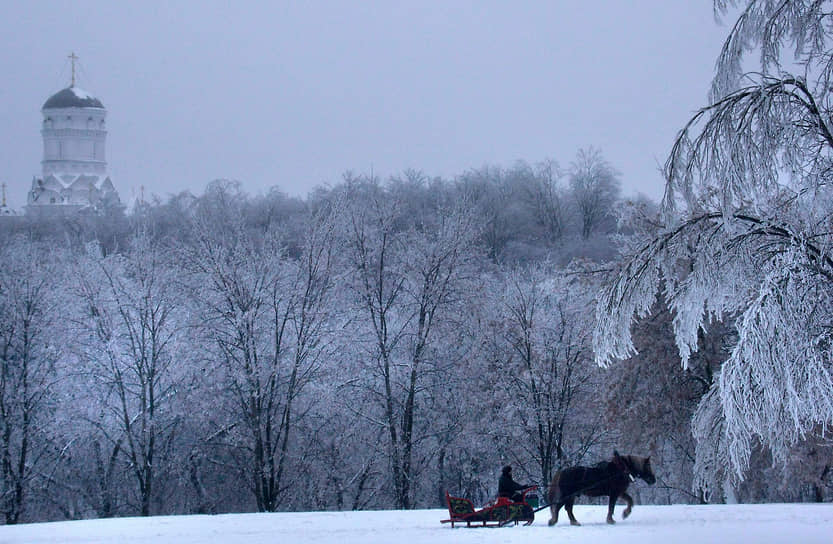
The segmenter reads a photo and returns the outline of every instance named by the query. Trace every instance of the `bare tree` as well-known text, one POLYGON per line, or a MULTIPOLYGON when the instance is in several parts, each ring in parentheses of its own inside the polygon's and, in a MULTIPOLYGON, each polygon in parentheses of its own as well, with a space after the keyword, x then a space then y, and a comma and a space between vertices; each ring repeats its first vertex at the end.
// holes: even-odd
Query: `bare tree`
POLYGON ((604 159, 600 150, 592 147, 579 150, 569 169, 569 180, 572 196, 577 207, 581 228, 581 236, 586 239, 606 221, 613 217, 613 208, 620 195, 619 173, 604 159))
POLYGON ((54 336, 60 337, 58 330, 60 311, 56 295, 56 284, 59 279, 54 256, 44 245, 22 238, 16 238, 0 247, 0 331, 0 479, 0 508, 8 525, 20 522, 32 483, 48 459, 46 455, 51 449, 45 424, 48 420, 52 393, 56 380, 56 363, 60 356, 59 348, 52 342, 54 336))
POLYGON ((93 421, 110 451, 110 457, 124 455, 133 478, 139 502, 137 510, 142 516, 149 516, 162 477, 172 464, 171 448, 180 416, 172 408, 187 360, 180 350, 186 323, 179 313, 181 302, 175 289, 176 273, 161 248, 154 244, 146 231, 140 230, 134 238, 128 253, 102 257, 93 250, 79 263, 75 278, 82 310, 76 318, 82 341, 78 347, 82 365, 93 387, 91 397, 101 405, 101 416, 93 421))
POLYGON ((592 391, 598 384, 598 370, 593 368, 590 341, 591 322, 585 310, 592 297, 592 289, 575 275, 554 274, 540 265, 528 270, 514 272, 508 279, 499 303, 495 327, 488 335, 494 344, 493 349, 495 382, 502 391, 499 403, 503 422, 497 427, 517 430, 506 432, 511 436, 518 435, 513 442, 511 456, 519 462, 531 457, 538 466, 540 482, 549 483, 554 472, 563 464, 578 463, 603 434, 600 415, 592 416, 592 391))
POLYGON ((468 172, 460 177, 460 183, 464 196, 479 213, 482 226, 481 230, 481 236, 489 258, 495 262, 499 262, 502 258, 507 245, 513 234, 512 218, 508 210, 513 203, 511 188, 507 185, 504 171, 498 167, 486 167, 468 172))
POLYGON ((536 165, 534 172, 527 190, 527 199, 534 212, 537 222, 541 225, 551 241, 556 242, 560 241, 564 234, 567 224, 567 213, 564 189, 558 185, 563 175, 558 163, 550 158, 536 165))
POLYGON ((345 243, 353 277, 352 284, 360 323, 367 336, 362 370, 370 376, 351 381, 348 385, 369 392, 374 401, 371 407, 380 411, 366 414, 385 430, 395 505, 399 508, 411 508, 413 504, 414 448, 425 426, 425 415, 420 410, 425 379, 436 363, 431 354, 440 324, 463 297, 462 286, 472 270, 468 267, 477 233, 473 216, 465 206, 442 206, 434 224, 427 225, 419 223, 421 229, 397 230, 397 206, 379 186, 356 186, 348 209, 345 243))
POLYGON ((210 437, 209 444, 226 448, 235 467, 250 487, 259 511, 276 511, 293 481, 287 476, 293 435, 305 413, 303 391, 316 376, 322 357, 327 353, 328 297, 331 288, 333 225, 328 212, 311 219, 299 259, 293 260, 284 255, 275 233, 258 233, 247 230, 240 206, 226 199, 225 206, 207 206, 195 219, 193 231, 195 246, 185 257, 197 298, 202 305, 206 332, 216 348, 211 356, 218 358, 223 370, 223 379, 229 395, 227 406, 229 411, 210 437))

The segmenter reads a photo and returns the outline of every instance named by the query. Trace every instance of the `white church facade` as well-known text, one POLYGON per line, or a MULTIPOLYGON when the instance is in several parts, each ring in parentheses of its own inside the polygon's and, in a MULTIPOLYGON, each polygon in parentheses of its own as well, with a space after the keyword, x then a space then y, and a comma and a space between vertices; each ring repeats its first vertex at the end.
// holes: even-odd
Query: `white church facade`
POLYGON ((48 98, 42 108, 42 133, 43 145, 42 177, 33 179, 25 208, 26 215, 61 214, 85 211, 92 212, 108 207, 121 207, 119 196, 107 172, 106 151, 106 119, 107 111, 101 101, 89 93, 75 86, 74 61, 72 84, 48 98))

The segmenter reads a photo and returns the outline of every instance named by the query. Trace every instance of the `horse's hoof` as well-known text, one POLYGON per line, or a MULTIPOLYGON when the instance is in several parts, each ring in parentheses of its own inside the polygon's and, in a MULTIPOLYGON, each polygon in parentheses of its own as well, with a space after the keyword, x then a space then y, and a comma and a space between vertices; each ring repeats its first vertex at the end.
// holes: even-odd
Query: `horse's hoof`
POLYGON ((622 519, 627 519, 631 513, 631 511, 630 510, 626 510, 623 512, 622 519))
POLYGON ((606 524, 611 524, 611 525, 616 523, 614 519, 610 518, 607 518, 606 522, 608 523, 606 524))
POLYGON ((576 526, 581 526, 581 525, 578 521, 574 520, 571 520, 571 525, 576 526))
POLYGON ((557 520, 553 518, 552 518, 548 520, 548 526, 554 526, 557 522, 557 520))

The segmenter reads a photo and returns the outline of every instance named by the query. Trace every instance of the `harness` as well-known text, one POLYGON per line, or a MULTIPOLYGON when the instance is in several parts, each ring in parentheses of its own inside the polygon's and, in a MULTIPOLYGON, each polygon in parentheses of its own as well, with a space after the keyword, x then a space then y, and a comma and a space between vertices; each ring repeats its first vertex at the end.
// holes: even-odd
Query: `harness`
POLYGON ((629 479, 631 483, 635 482, 635 479, 633 475, 633 471, 624 457, 620 456, 616 456, 613 461, 614 466, 620 469, 629 479))

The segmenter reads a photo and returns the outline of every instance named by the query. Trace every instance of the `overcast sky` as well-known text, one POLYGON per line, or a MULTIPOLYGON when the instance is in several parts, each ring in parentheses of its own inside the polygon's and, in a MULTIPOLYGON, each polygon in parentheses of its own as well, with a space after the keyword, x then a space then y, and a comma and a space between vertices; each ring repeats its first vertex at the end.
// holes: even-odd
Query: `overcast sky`
POLYGON ((276 186, 289 194, 304 195, 315 185, 338 182, 345 170, 389 176, 410 168, 449 178, 486 164, 510 167, 517 159, 533 163, 550 157, 567 167, 579 148, 596 145, 621 173, 626 194, 642 193, 658 200, 664 188, 658 170, 676 133, 693 111, 704 104, 715 60, 727 28, 715 22, 710 0, 646 0, 502 2, 473 1, 179 2, 6 1, 0 24, 0 181, 7 182, 9 205, 22 208, 33 176, 41 176, 41 108, 47 97, 70 84, 69 52, 81 57, 77 86, 101 99, 108 111, 107 157, 111 178, 125 201, 141 187, 162 197, 185 190, 199 193, 215 178, 236 178, 252 195, 276 186))

